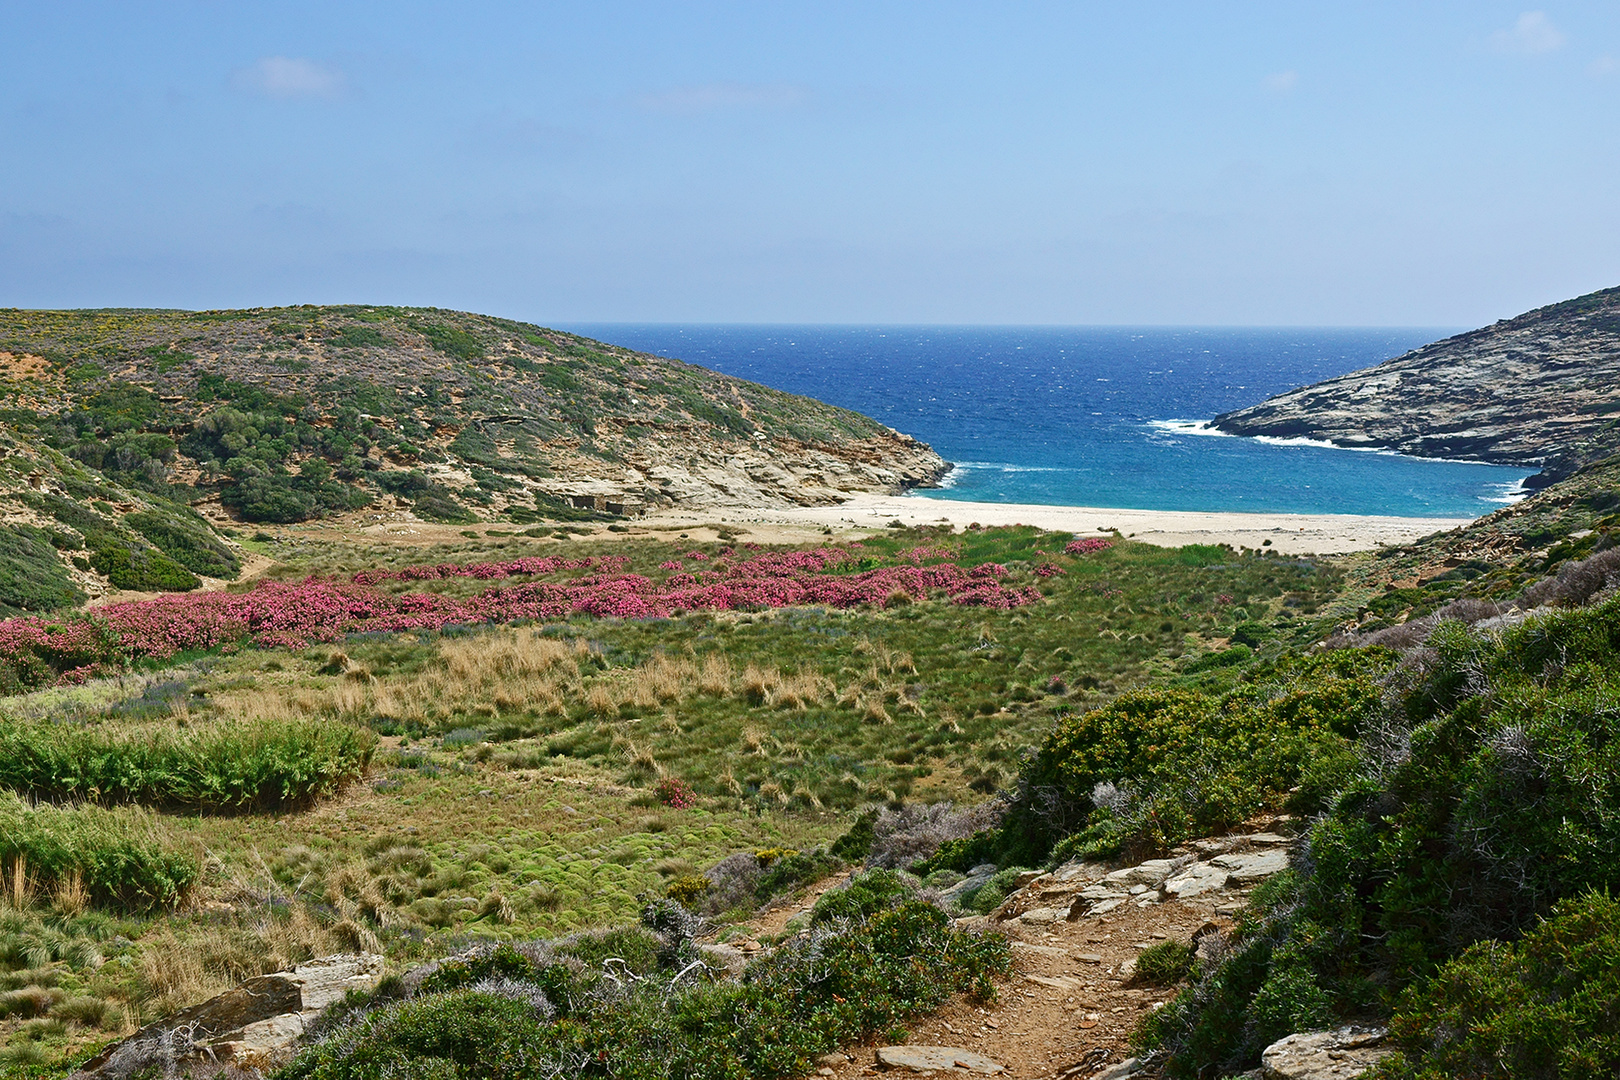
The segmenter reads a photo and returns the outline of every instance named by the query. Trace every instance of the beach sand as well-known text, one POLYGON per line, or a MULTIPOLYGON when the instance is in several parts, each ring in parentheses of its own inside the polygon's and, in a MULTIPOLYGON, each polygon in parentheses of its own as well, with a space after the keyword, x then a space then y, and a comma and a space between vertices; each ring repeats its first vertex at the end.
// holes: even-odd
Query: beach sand
POLYGON ((794 542, 818 535, 828 527, 838 531, 880 529, 897 520, 907 525, 950 524, 960 530, 970 524, 993 525, 1024 524, 1081 535, 1102 535, 1116 530, 1127 537, 1162 546, 1180 546, 1194 543, 1256 548, 1266 546, 1286 554, 1336 554, 1406 543, 1426 535, 1469 524, 1469 518, 1413 518, 1351 515, 1172 511, 968 502, 909 496, 857 495, 839 506, 759 509, 738 508, 659 510, 637 521, 642 528, 692 530, 714 525, 734 527, 759 542, 794 542))

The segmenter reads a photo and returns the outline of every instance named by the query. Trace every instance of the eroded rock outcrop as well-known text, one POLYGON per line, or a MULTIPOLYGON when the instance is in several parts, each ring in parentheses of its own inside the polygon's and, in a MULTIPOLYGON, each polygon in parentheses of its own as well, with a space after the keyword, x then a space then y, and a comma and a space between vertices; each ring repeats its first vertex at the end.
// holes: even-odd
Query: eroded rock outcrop
POLYGON ((1579 450, 1582 444, 1603 437, 1602 429, 1620 412, 1620 287, 1538 309, 1493 325, 1430 344, 1379 365, 1272 397, 1257 405, 1221 415, 1212 422, 1217 429, 1236 435, 1318 439, 1353 448, 1388 449, 1416 456, 1467 459, 1518 465, 1540 465, 1579 450))
POLYGON ((340 999, 351 989, 371 989, 383 974, 383 958, 373 953, 335 955, 310 961, 291 970, 264 975, 139 1030, 85 1063, 74 1077, 119 1080, 155 1067, 166 1076, 176 1065, 188 1062, 232 1065, 240 1068, 266 1070, 281 1064, 290 1057, 293 1045, 320 1011, 340 999))

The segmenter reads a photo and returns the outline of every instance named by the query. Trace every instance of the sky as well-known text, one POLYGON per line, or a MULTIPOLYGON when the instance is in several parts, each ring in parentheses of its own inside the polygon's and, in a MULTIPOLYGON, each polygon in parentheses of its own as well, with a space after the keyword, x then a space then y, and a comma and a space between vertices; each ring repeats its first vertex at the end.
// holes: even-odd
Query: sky
POLYGON ((394 303, 458 308, 534 321, 1210 325, 1477 325, 1620 281, 1620 5, 1468 2, 1181 3, 573 2, 18 2, 0 3, 0 306, 213 308, 306 303, 394 303))

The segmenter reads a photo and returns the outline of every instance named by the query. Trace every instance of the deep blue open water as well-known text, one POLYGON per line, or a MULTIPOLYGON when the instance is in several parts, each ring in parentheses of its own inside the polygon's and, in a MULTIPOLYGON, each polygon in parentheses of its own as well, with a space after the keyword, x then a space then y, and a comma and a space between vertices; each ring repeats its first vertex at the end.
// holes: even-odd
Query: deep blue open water
POLYGON ((1377 363, 1452 332, 1425 328, 1373 329, 823 326, 569 324, 563 329, 630 348, 671 357, 857 410, 924 441, 957 466, 942 489, 917 493, 917 497, 1125 508, 1453 516, 1483 515, 1509 501, 1529 470, 1199 433, 1198 423, 1282 391, 1377 363))

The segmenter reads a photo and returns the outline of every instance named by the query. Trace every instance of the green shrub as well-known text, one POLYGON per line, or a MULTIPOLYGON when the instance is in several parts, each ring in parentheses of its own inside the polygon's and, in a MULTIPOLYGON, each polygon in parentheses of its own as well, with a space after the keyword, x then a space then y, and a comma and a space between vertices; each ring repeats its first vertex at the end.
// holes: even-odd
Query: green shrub
POLYGON ((444 524, 468 524, 476 521, 477 517, 448 495, 428 494, 415 500, 412 508, 417 515, 427 521, 444 524))
POLYGON ((750 966, 746 981, 710 983, 692 978, 675 934, 633 980, 609 957, 593 957, 584 971, 531 958, 565 952, 571 945, 504 948, 482 959, 440 967, 411 997, 398 1001, 402 983, 368 999, 351 996, 323 1036, 277 1075, 277 1080, 331 1080, 381 1076, 486 1078, 538 1075, 596 1075, 636 1080, 670 1080, 703 1076, 750 1080, 775 1080, 814 1072, 816 1056, 882 1032, 961 993, 986 1000, 995 994, 990 978, 1011 969, 1006 939, 955 932, 939 910, 913 900, 856 919, 840 932, 792 939, 750 966))
POLYGON ((184 514, 154 509, 128 515, 124 519, 125 524, 133 528, 174 561, 194 573, 225 579, 235 578, 239 570, 239 562, 230 549, 214 537, 201 517, 193 513, 184 514))
POLYGON ((76 605, 84 600, 84 594, 74 585, 53 546, 42 531, 15 526, 0 526, 0 618, 27 612, 43 612, 76 605))
POLYGON ((895 871, 876 869, 854 876, 844 888, 832 890, 822 895, 812 909, 811 921, 814 926, 840 918, 861 919, 888 909, 912 895, 915 889, 895 871))
POLYGON ((1620 921, 1620 904, 1607 894, 1591 893, 1558 903, 1547 918, 1512 945, 1492 940, 1475 944, 1429 979, 1410 988, 1397 1002, 1390 1032, 1404 1054, 1381 1069, 1379 1077, 1431 1080, 1462 1076, 1491 1080, 1583 1080, 1620 1075, 1620 921))
POLYGON ((417 328, 427 339, 430 345, 437 350, 452 357, 466 361, 471 361, 483 358, 485 351, 483 344, 477 337, 466 331, 438 324, 421 324, 417 328))
POLYGON ((828 853, 835 858, 848 862, 857 863, 864 861, 870 852, 875 839, 876 810, 869 810, 859 815, 848 831, 837 839, 829 846, 828 853))
POLYGON ((818 849, 810 852, 792 852, 770 862, 755 886, 755 899, 763 903, 778 895, 818 881, 837 871, 844 864, 840 860, 818 849))
POLYGON ((111 584, 117 588, 140 591, 189 591, 201 586, 201 581, 194 574, 159 551, 127 544, 109 535, 86 536, 92 552, 90 560, 95 570, 106 576, 111 584))
POLYGON ((71 878, 78 878, 94 903, 140 910, 174 906, 188 893, 202 872, 200 853, 196 846, 175 836, 151 813, 133 809, 108 810, 92 806, 65 808, 44 804, 32 807, 13 794, 0 792, 0 865, 10 870, 20 858, 35 888, 52 889, 71 878))
POLYGON ((1250 649, 1258 648, 1265 640, 1275 636, 1275 631, 1267 624, 1254 621, 1247 621, 1238 624, 1233 630, 1229 638, 1233 646, 1244 646, 1250 649))
POLYGON ((1171 985, 1184 979, 1191 971, 1196 953, 1190 944, 1173 940, 1167 940, 1142 951, 1136 959, 1135 980, 1145 984, 1158 986, 1171 985))
POLYGON ((1612 706, 1620 690, 1620 600, 1532 619, 1497 638, 1472 635, 1456 623, 1441 623, 1430 637, 1425 663, 1401 669, 1389 685, 1398 713, 1363 743, 1359 771, 1307 835, 1307 854, 1296 873, 1280 875, 1256 892, 1254 909, 1227 960, 1200 977, 1177 1004, 1154 1016, 1143 1043, 1167 1049, 1169 1074, 1189 1077, 1213 1062, 1234 1072, 1251 1067, 1265 1038, 1307 1021, 1316 1025, 1387 1009, 1410 986, 1408 1046, 1430 1038, 1464 1056, 1487 1044, 1446 1028, 1445 1009, 1462 1008, 1469 985, 1480 991, 1479 1014, 1510 1006, 1472 977, 1494 958, 1523 965, 1530 995, 1537 950, 1555 940, 1558 930, 1521 948, 1484 944, 1431 991, 1425 980, 1478 942, 1512 942, 1566 897, 1620 888, 1620 769, 1620 716, 1612 706))
POLYGON ((369 730, 325 721, 265 722, 216 724, 182 730, 167 726, 75 728, 57 724, 0 722, 0 787, 44 799, 139 803, 151 806, 208 810, 268 810, 301 806, 365 772, 376 738, 369 730))

